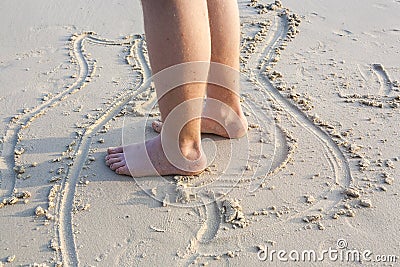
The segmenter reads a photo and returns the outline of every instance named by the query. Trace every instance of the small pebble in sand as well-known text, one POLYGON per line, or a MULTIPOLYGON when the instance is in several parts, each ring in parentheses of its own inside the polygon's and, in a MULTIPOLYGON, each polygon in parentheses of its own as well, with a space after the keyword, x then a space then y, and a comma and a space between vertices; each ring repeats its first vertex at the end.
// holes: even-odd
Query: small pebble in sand
POLYGON ((377 189, 385 192, 387 191, 387 188, 384 186, 378 186, 377 189))
POLYGON ((15 155, 22 155, 25 151, 26 150, 22 147, 18 148, 17 147, 14 151, 15 155))
POLYGON ((365 158, 362 158, 359 162, 359 166, 361 171, 366 170, 370 165, 371 164, 369 160, 365 158))
POLYGON ((393 161, 390 159, 389 158, 386 162, 386 166, 390 168, 395 168, 393 161))
POLYGON ((312 222, 316 222, 322 219, 323 215, 322 217, 322 214, 317 214, 315 215, 309 215, 303 218, 303 221, 308 223, 312 222))
POLYGON ((235 199, 231 199, 233 200, 224 200, 222 204, 221 212, 224 216, 224 219, 226 223, 230 223, 234 226, 238 226, 242 228, 249 225, 249 221, 245 218, 242 208, 239 202, 239 200, 235 199))
POLYGON ((59 176, 54 176, 48 181, 51 183, 59 181, 63 178, 59 176))
POLYGON ((163 207, 167 207, 168 206, 170 202, 169 201, 169 196, 167 193, 164 199, 163 198, 162 205, 163 207))
POLYGON ((31 193, 27 191, 23 191, 21 192, 17 192, 14 194, 16 198, 21 199, 26 199, 31 197, 31 193))
POLYGON ((386 184, 391 185, 393 184, 394 180, 394 179, 390 177, 386 177, 384 181, 386 184))
POLYGON ((232 258, 236 255, 231 251, 229 251, 225 254, 231 258, 232 258))
POLYGON ((17 203, 18 202, 18 198, 14 196, 13 196, 11 197, 10 197, 6 199, 3 200, 3 204, 9 205, 13 205, 17 203))
POLYGON ((46 213, 44 209, 40 206, 38 206, 35 210, 35 215, 39 217, 44 216, 46 213))
POLYGON ((345 205, 344 203, 344 208, 347 209, 351 209, 351 207, 347 202, 345 205))
POLYGON ((317 200, 313 197, 315 196, 310 195, 306 195, 304 196, 306 200, 306 203, 311 204, 312 204, 317 200))
POLYGON ((345 215, 346 214, 346 210, 342 209, 341 209, 336 213, 339 215, 345 215))
POLYGON ((15 261, 16 257, 15 255, 10 255, 12 256, 8 256, 6 260, 8 263, 11 263, 15 261))
POLYGON ((361 197, 360 196, 360 194, 358 190, 350 188, 349 188, 345 190, 344 189, 344 194, 350 197, 355 198, 361 197))
POLYGON ((360 205, 360 206, 369 208, 372 207, 372 203, 370 199, 361 199, 359 203, 360 205))
POLYGON ((12 169, 18 174, 22 174, 25 173, 25 167, 23 166, 16 166, 12 169))
POLYGON ((261 211, 262 216, 263 215, 268 215, 268 211, 264 209, 261 211))
POLYGON ((362 148, 362 146, 354 144, 351 144, 349 147, 349 149, 351 153, 355 153, 359 152, 362 148))
POLYGON ((259 124, 251 123, 247 126, 250 128, 251 128, 255 129, 260 127, 259 124))
POLYGON ((59 167, 56 172, 59 176, 60 175, 64 173, 65 173, 65 169, 63 167, 59 167))
POLYGON ((49 249, 50 248, 55 251, 61 250, 60 249, 60 247, 59 247, 57 242, 53 239, 50 241, 49 249))
POLYGON ((348 217, 354 217, 355 216, 355 212, 352 210, 348 210, 346 214, 348 217))

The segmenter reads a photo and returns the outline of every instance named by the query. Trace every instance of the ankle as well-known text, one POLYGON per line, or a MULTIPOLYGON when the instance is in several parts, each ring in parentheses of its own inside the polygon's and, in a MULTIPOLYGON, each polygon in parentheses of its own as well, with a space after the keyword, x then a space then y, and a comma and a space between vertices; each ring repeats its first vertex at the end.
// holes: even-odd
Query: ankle
POLYGON ((187 160, 194 161, 199 160, 202 156, 203 155, 200 141, 198 142, 192 140, 188 141, 186 140, 182 140, 181 142, 180 140, 179 146, 182 154, 187 160))

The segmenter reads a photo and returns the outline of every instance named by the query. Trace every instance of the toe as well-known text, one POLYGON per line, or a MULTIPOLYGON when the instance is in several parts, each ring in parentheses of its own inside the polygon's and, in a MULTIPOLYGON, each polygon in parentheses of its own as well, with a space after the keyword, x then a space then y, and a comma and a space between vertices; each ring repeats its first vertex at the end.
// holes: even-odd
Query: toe
POLYGON ((110 154, 106 156, 106 160, 114 159, 115 158, 119 158, 123 159, 124 157, 124 153, 113 153, 115 154, 110 154))
POLYGON ((123 147, 112 147, 108 148, 107 152, 109 155, 118 153, 122 153, 123 151, 123 147))
POLYGON ((115 171, 117 169, 126 165, 125 161, 120 161, 110 164, 110 168, 115 171))
POLYGON ((158 120, 159 121, 154 121, 152 122, 152 126, 153 130, 159 133, 161 132, 163 122, 162 124, 162 122, 158 120))
POLYGON ((119 162, 121 162, 121 159, 117 158, 111 158, 107 160, 106 161, 106 165, 109 166, 112 164, 119 162))

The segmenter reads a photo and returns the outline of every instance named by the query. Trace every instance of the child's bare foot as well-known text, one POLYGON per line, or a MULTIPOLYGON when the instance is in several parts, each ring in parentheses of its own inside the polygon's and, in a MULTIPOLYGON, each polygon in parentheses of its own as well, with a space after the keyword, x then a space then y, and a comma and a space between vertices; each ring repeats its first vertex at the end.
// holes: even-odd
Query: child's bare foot
POLYGON ((207 162, 205 155, 198 151, 193 151, 192 155, 196 154, 200 155, 200 158, 192 161, 188 160, 183 163, 184 168, 178 168, 169 161, 165 155, 161 142, 161 138, 160 135, 143 143, 139 143, 128 145, 123 147, 109 148, 107 152, 106 161, 107 166, 118 174, 126 175, 134 177, 173 175, 195 175, 200 173, 205 169, 207 162))
MULTIPOLYGON (((246 135, 248 126, 247 120, 242 111, 241 110, 239 115, 235 113, 231 112, 219 112, 207 107, 207 103, 203 111, 201 125, 201 132, 206 133, 218 135, 227 138, 235 139, 246 135)), ((159 120, 152 122, 152 127, 156 132, 160 133, 162 129, 163 122, 159 120)))

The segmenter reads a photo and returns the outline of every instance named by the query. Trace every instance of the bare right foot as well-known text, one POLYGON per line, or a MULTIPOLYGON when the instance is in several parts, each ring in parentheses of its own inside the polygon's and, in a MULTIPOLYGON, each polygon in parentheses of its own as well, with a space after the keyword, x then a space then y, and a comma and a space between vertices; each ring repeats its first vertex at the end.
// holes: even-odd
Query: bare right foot
MULTIPOLYGON (((210 108, 206 104, 203 110, 201 125, 201 132, 205 133, 218 135, 227 138, 236 139, 244 136, 247 132, 248 127, 248 123, 246 118, 241 109, 239 114, 233 113, 233 111, 229 112, 221 112, 221 110, 214 110, 210 108)), ((152 122, 152 127, 156 132, 160 133, 162 129, 163 122, 159 120, 152 122)))
POLYGON ((183 163, 184 169, 179 168, 170 162, 165 154, 161 141, 161 137, 160 135, 152 139, 148 140, 144 143, 138 143, 120 147, 109 148, 107 152, 108 154, 105 159, 106 161, 106 165, 110 167, 110 169, 121 175, 127 175, 133 177, 175 175, 195 175, 200 173, 205 169, 207 162, 205 155, 200 153, 200 159, 187 159, 187 161, 183 163))

